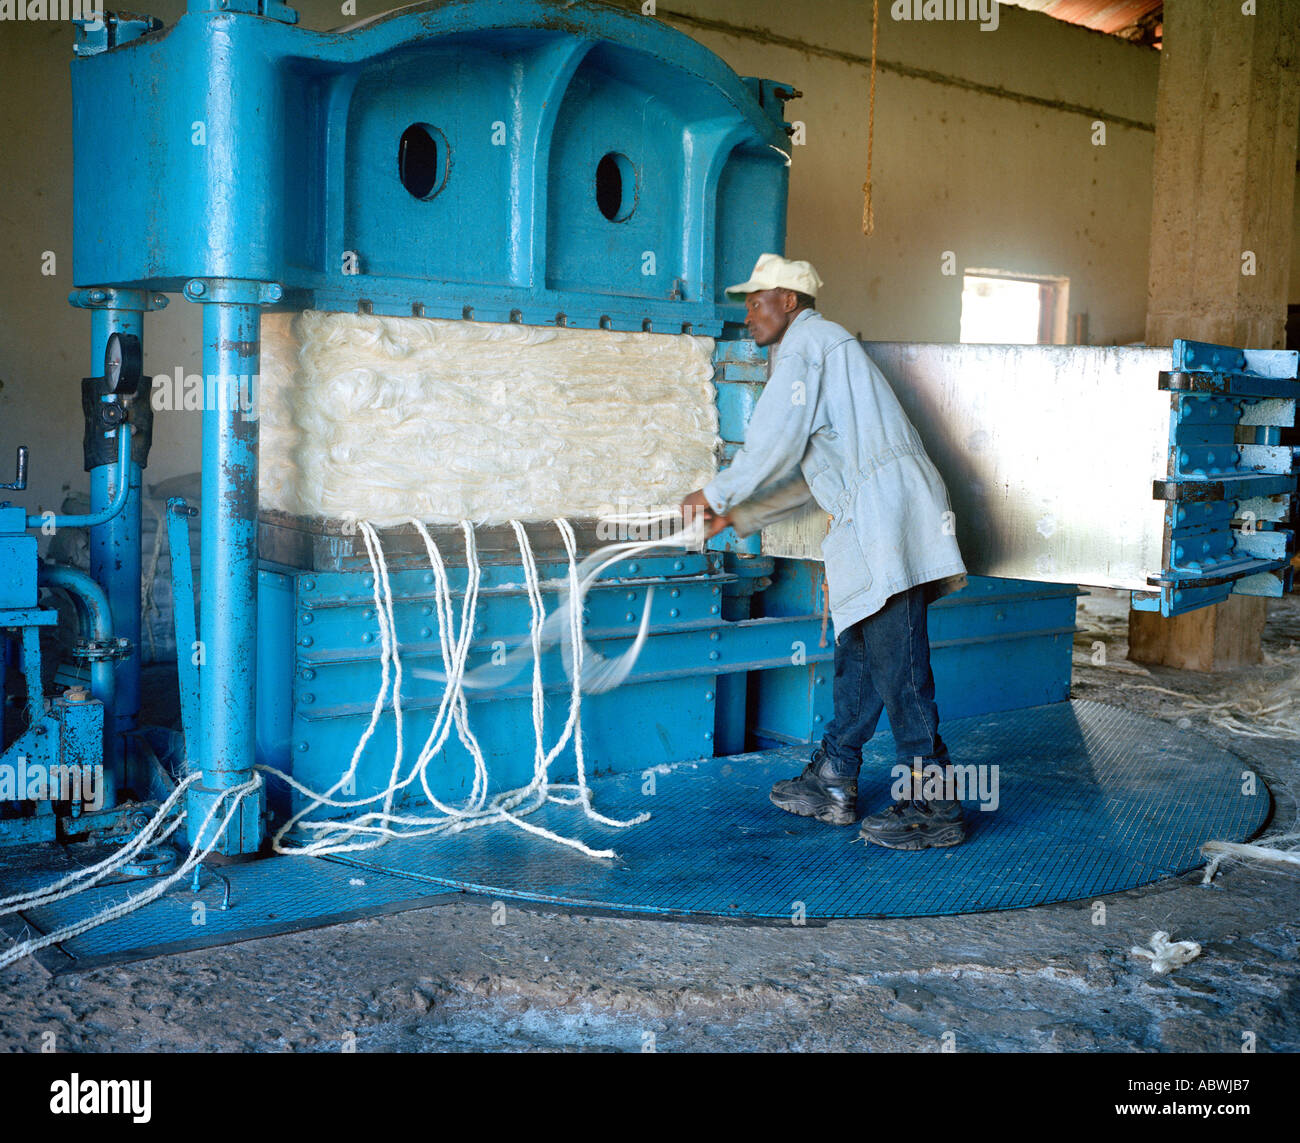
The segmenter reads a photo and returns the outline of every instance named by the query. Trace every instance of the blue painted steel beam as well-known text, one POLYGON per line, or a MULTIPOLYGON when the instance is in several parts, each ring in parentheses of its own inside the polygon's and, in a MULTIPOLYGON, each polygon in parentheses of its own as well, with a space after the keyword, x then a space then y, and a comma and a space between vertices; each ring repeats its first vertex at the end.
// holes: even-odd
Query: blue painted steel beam
MULTIPOLYGON (((125 733, 136 728, 140 704, 141 578, 141 468, 131 459, 132 431, 126 424, 119 426, 117 463, 97 466, 90 473, 91 514, 86 519, 55 517, 56 526, 88 526, 91 574, 107 593, 114 634, 129 641, 129 655, 111 665, 115 678, 112 702, 105 707, 105 772, 112 776, 114 789, 125 781, 125 733)), ((141 290, 121 290, 98 288, 74 290, 69 297, 70 303, 91 313, 90 377, 102 375, 108 338, 116 332, 143 339, 143 313, 167 306, 166 296, 141 290)))
MULTIPOLYGON (((281 288, 268 283, 197 279, 185 284, 186 297, 203 305, 203 369, 215 402, 204 407, 202 433, 201 584, 198 742, 187 742, 187 758, 198 762, 203 778, 187 795, 187 829, 191 843, 212 840, 201 832, 204 820, 225 791, 251 780, 255 761, 255 713, 258 469, 258 423, 240 397, 251 395, 254 409, 260 358, 260 305, 280 300, 281 288)), ((217 851, 229 855, 256 852, 263 838, 262 797, 247 797, 217 845, 217 851)), ((227 802, 213 819, 214 831, 229 807, 227 802)))

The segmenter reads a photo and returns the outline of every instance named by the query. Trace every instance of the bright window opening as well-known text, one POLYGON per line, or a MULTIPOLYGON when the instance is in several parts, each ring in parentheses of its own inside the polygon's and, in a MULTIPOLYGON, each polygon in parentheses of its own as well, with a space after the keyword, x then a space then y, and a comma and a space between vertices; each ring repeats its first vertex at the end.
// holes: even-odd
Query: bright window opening
POLYGON ((968 270, 964 275, 960 340, 965 343, 1042 344, 1065 344, 1068 296, 1068 278, 1031 277, 983 270, 968 270))

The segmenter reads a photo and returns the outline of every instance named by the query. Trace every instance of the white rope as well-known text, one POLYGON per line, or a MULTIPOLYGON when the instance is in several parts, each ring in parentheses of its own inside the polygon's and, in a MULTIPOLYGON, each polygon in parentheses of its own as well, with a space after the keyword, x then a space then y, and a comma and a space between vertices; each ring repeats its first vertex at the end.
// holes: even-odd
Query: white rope
MULTIPOLYGON (((664 539, 607 545, 578 564, 576 538, 567 519, 555 519, 568 556, 567 595, 548 621, 535 555, 523 524, 513 520, 530 608, 529 650, 532 660, 531 710, 534 735, 534 770, 529 784, 488 797, 489 777, 483 753, 469 725, 465 686, 482 574, 471 522, 461 522, 466 544, 467 583, 457 632, 446 568, 436 544, 421 521, 412 521, 425 542, 434 578, 445 688, 427 740, 406 777, 401 779, 403 756, 402 668, 390 578, 379 535, 368 521, 359 524, 373 573, 373 599, 380 635, 381 683, 370 716, 343 775, 326 793, 318 793, 273 766, 257 767, 280 778, 309 800, 271 837, 275 853, 321 855, 370 850, 393 839, 455 832, 501 822, 598 859, 616 859, 615 850, 598 850, 525 819, 548 803, 581 807, 587 818, 613 828, 628 828, 650 819, 647 812, 622 821, 596 812, 587 780, 581 724, 581 702, 585 678, 601 691, 619 685, 630 672, 646 638, 652 594, 649 589, 637 638, 630 649, 614 661, 604 660, 586 644, 582 628, 583 606, 588 589, 611 564, 659 546, 700 546, 699 527, 664 539), (394 758, 386 788, 370 797, 339 799, 333 796, 351 784, 387 703, 391 683, 395 730, 394 758), (426 772, 430 761, 440 753, 453 726, 475 765, 471 791, 466 807, 447 806, 433 795, 426 772), (569 712, 563 730, 551 750, 545 748, 545 695, 541 667, 542 652, 558 637, 570 686, 569 712), (418 778, 437 817, 393 814, 395 797, 418 778), (572 739, 577 782, 551 784, 548 769, 572 739), (382 807, 349 820, 304 821, 318 808, 357 809, 380 802, 382 807), (315 839, 302 846, 285 846, 282 839, 296 827, 314 832, 315 839), (593 659, 601 669, 593 675, 589 668, 593 659)), ((210 808, 190 852, 174 873, 139 894, 44 936, 18 943, 0 955, 0 967, 133 912, 159 898, 212 853, 244 798, 258 789, 263 780, 260 774, 244 784, 221 792, 210 808), (199 847, 222 803, 231 795, 235 799, 209 844, 199 847)), ((202 777, 197 771, 182 781, 138 834, 111 857, 45 886, 0 899, 0 915, 42 907, 69 898, 101 883, 148 845, 165 843, 186 820, 184 810, 160 834, 159 830, 188 788, 202 777)))
POLYGON ((703 538, 699 526, 666 539, 610 544, 578 564, 576 540, 570 522, 558 517, 554 522, 565 545, 569 566, 567 595, 552 617, 546 616, 536 559, 523 524, 513 520, 531 617, 528 641, 509 655, 505 669, 491 664, 471 672, 467 669, 482 576, 472 523, 464 521, 467 579, 457 632, 446 568, 436 544, 421 521, 411 520, 425 543, 434 580, 443 671, 417 670, 415 674, 446 683, 429 735, 407 777, 401 778, 400 708, 401 658, 396 639, 391 587, 380 538, 368 522, 360 525, 374 575, 376 608, 381 640, 381 685, 370 720, 342 780, 322 795, 276 768, 262 765, 310 800, 271 839, 275 852, 322 855, 368 850, 393 839, 456 833, 501 821, 597 858, 616 858, 613 850, 598 850, 523 819, 549 802, 580 806, 589 819, 614 828, 628 828, 650 819, 647 812, 623 821, 596 812, 587 779, 581 728, 581 696, 590 678, 598 691, 620 684, 631 670, 648 633, 650 591, 634 645, 616 660, 606 661, 586 645, 582 631, 582 608, 588 588, 609 565, 641 552, 666 546, 699 546, 703 538), (499 686, 526 654, 532 657, 531 709, 534 735, 534 766, 530 783, 486 798, 490 780, 483 754, 469 724, 465 686, 499 686), (354 774, 387 700, 390 661, 394 672, 393 705, 400 732, 391 776, 385 789, 372 796, 344 801, 333 796, 354 774), (428 779, 428 763, 442 751, 453 724, 475 767, 470 797, 464 807, 446 805, 434 795, 428 779), (549 751, 545 745, 545 696, 540 661, 545 648, 558 639, 571 685, 569 714, 559 739, 549 751), (392 808, 396 796, 418 778, 434 813, 395 814, 392 808), (551 784, 548 769, 572 738, 577 782, 551 784), (383 804, 350 819, 303 820, 322 806, 353 809, 383 804), (298 846, 284 846, 283 837, 294 828, 313 833, 315 839, 298 846), (594 674, 588 668, 593 657, 601 669, 594 674), (368 837, 365 842, 349 842, 355 836, 368 837))
POLYGON ((107 858, 94 865, 75 871, 60 879, 39 889, 25 891, 0 900, 0 916, 53 903, 70 897, 95 885, 130 861, 141 849, 152 843, 160 844, 172 835, 184 819, 184 813, 156 840, 152 837, 158 827, 171 811, 187 788, 202 776, 196 772, 180 783, 151 819, 132 840, 107 858), (80 879, 86 879, 84 884, 75 885, 80 879))
MULTIPOLYGON (((408 775, 402 779, 404 725, 401 701, 402 667, 389 571, 378 534, 368 521, 359 525, 374 577, 372 594, 380 635, 381 686, 346 771, 326 793, 318 793, 273 766, 257 767, 280 778, 308 800, 273 836, 272 847, 278 854, 321 855, 365 851, 391 840, 456 832, 500 822, 599 859, 617 858, 613 849, 598 850, 525 819, 548 803, 580 806, 587 818, 613 828, 628 828, 650 819, 647 812, 622 821, 596 812, 587 779, 581 724, 581 700, 591 658, 601 666, 594 685, 603 690, 619 684, 629 673, 646 639, 652 594, 649 590, 638 635, 632 647, 615 661, 604 660, 586 644, 582 629, 583 604, 590 585, 612 564, 658 546, 698 546, 699 536, 682 532, 668 539, 608 545, 578 564, 576 540, 568 520, 555 519, 568 556, 567 596, 548 621, 536 559, 523 524, 511 520, 518 544, 530 609, 528 649, 532 656, 531 709, 534 737, 534 770, 529 784, 488 797, 489 777, 483 753, 469 725, 465 687, 469 652, 475 625, 481 576, 472 523, 462 522, 466 545, 467 583, 457 632, 446 568, 434 541, 421 521, 413 521, 425 543, 433 570, 445 688, 431 731, 408 775), (395 731, 394 756, 386 789, 368 797, 340 799, 333 796, 351 784, 387 703, 391 684, 395 731), (440 753, 453 726, 475 765, 472 786, 466 807, 447 806, 433 795, 426 772, 430 761, 440 753), (545 745, 545 697, 540 658, 549 642, 547 625, 559 638, 570 686, 569 712, 558 740, 548 751, 545 745), (437 817, 393 814, 395 797, 418 778, 437 817), (548 769, 572 739, 577 782, 551 784, 548 769), (318 808, 357 809, 379 802, 381 807, 352 819, 305 821, 318 808), (295 827, 312 831, 316 838, 305 845, 286 847, 282 839, 295 827)), ((196 841, 177 871, 138 894, 49 934, 17 944, 0 955, 0 967, 123 916, 157 899, 211 854, 243 800, 264 781, 259 774, 245 784, 221 792, 209 810, 196 841), (210 843, 199 847, 221 805, 231 795, 235 799, 210 843)), ((135 837, 110 857, 45 886, 0 899, 0 915, 47 906, 94 887, 120 869, 147 845, 164 843, 184 824, 185 811, 161 829, 187 789, 202 777, 197 771, 184 779, 135 837)))
POLYGON ((40 949, 69 940, 91 929, 110 922, 137 910, 159 898, 174 884, 188 875, 196 865, 201 864, 218 844, 245 796, 258 790, 263 781, 260 775, 255 775, 249 782, 220 792, 208 812, 186 859, 171 875, 134 897, 128 896, 125 900, 43 936, 18 943, 0 955, 0 970, 40 949), (233 795, 234 800, 220 826, 212 835, 212 839, 200 850, 200 846, 216 813, 224 800, 233 795))

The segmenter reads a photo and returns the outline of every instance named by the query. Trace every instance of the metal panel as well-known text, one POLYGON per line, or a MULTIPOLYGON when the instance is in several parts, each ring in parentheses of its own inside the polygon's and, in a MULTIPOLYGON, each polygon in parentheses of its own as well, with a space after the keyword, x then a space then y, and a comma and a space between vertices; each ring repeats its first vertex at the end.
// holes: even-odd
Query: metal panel
POLYGON ((980 575, 1149 590, 1147 578, 1162 568, 1163 509, 1152 497, 1152 482, 1166 471, 1169 442, 1169 396, 1158 389, 1159 372, 1170 368, 1173 353, 1167 348, 1085 347, 867 343, 864 348, 888 378, 945 481, 954 510, 959 543, 970 572, 980 575))
MULTIPOLYGON (((1063 701, 1069 697, 1077 588, 972 576, 968 587, 930 606, 928 628, 939 712, 943 720, 1063 701)), ((820 738, 833 714, 833 665, 823 662, 764 671, 750 685, 752 733, 759 746, 814 742, 820 738)), ((795 568, 809 568, 809 564, 779 563, 772 594, 777 601, 790 595, 783 582, 795 568)), ((888 728, 888 714, 881 714, 880 729, 888 728)))

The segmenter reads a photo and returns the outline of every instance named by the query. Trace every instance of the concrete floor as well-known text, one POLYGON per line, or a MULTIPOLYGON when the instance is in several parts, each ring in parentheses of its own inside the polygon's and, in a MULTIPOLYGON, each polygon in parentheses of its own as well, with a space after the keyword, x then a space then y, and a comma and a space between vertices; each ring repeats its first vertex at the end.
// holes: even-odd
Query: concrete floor
MULTIPOLYGON (((1095 1051, 1240 1052, 1247 1036, 1259 1052, 1300 1051, 1300 875, 1238 864, 1223 869, 1214 888, 1201 886, 1199 873, 1106 898, 1104 924, 1091 900, 1003 913, 932 919, 838 922, 817 928, 717 926, 565 915, 510 906, 495 926, 491 901, 477 900, 53 979, 31 959, 0 972, 0 1050, 37 1052, 52 1031, 58 1051, 282 1051, 504 1049, 658 1050, 1095 1051), (1159 977, 1129 951, 1157 930, 1201 942, 1203 955, 1171 976, 1159 977)), ((1146 669, 1126 661, 1126 595, 1099 591, 1080 600, 1073 694, 1177 722, 1236 753, 1265 776, 1277 802, 1273 829, 1295 822, 1300 763, 1296 739, 1245 739, 1221 730, 1160 687, 1217 700, 1260 682, 1283 682, 1300 670, 1300 595, 1271 603, 1264 666, 1216 676, 1146 669), (1106 646, 1105 666, 1093 665, 1098 640, 1106 646)))

